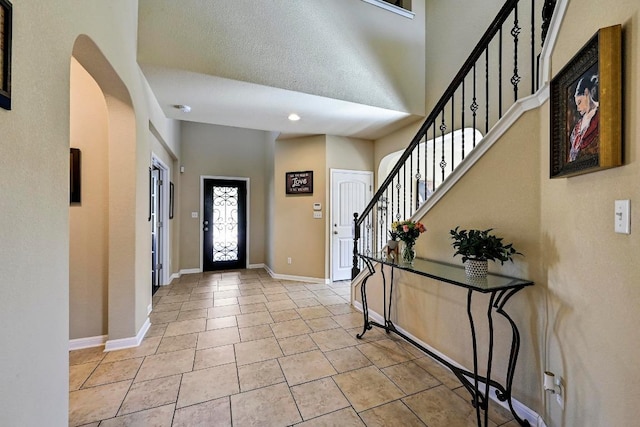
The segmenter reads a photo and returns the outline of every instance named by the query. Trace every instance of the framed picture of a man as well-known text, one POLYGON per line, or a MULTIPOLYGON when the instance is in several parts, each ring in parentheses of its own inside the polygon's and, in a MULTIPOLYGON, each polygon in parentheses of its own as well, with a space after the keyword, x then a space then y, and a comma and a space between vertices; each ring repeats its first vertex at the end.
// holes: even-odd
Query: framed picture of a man
POLYGON ((573 176, 622 165, 622 114, 621 25, 601 29, 559 73, 551 81, 551 143, 550 178, 573 176))

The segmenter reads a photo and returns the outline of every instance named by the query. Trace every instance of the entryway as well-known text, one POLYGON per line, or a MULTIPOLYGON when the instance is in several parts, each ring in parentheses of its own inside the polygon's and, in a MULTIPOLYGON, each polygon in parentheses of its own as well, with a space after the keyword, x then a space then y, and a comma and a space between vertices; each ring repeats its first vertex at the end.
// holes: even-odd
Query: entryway
POLYGON ((168 187, 168 167, 162 163, 159 159, 154 156, 152 160, 152 165, 150 177, 150 211, 151 233, 151 277, 152 295, 156 292, 162 284, 167 282, 164 267, 167 263, 166 256, 167 229, 168 225, 167 219, 168 203, 167 191, 168 187))
POLYGON ((244 269, 247 265, 247 206, 248 178, 234 178, 202 177, 202 199, 203 203, 202 216, 202 265, 203 271, 208 271, 228 269, 244 269))

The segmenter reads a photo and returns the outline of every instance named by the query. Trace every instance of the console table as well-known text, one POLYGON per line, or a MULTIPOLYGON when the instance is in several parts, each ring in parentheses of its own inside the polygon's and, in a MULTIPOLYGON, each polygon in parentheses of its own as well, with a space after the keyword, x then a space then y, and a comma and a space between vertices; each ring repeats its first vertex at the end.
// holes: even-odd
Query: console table
POLYGON ((488 426, 488 410, 490 386, 495 388, 497 398, 501 401, 506 401, 516 421, 523 426, 529 426, 528 422, 517 415, 512 404, 512 383, 520 345, 520 335, 514 322, 504 310, 504 306, 511 297, 523 288, 533 285, 532 281, 489 273, 486 278, 468 278, 463 267, 425 259, 416 258, 412 264, 396 263, 385 258, 359 255, 369 271, 361 286, 361 292, 364 320, 363 332, 356 337, 360 339, 374 326, 382 328, 388 333, 392 332, 400 336, 408 342, 449 368, 471 395, 472 403, 475 408, 478 426, 488 426), (473 370, 469 371, 453 364, 416 342, 410 337, 398 330, 391 320, 391 313, 395 270, 399 270, 433 279, 448 284, 467 289, 467 313, 472 337, 473 359, 473 370), (493 332, 493 311, 507 319, 512 329, 512 335, 510 355, 506 373, 506 384, 502 385, 491 378, 494 339, 493 332), (471 310, 472 298, 475 292, 489 294, 489 303, 487 309, 489 336, 486 372, 484 376, 479 374, 478 363, 478 346, 473 315, 471 310), (384 325, 369 319, 366 286, 367 281, 375 272, 373 263, 379 263, 383 280, 383 299, 384 325), (385 267, 390 267, 389 294, 387 299, 387 280, 385 267), (484 409, 484 416, 480 413, 484 409))

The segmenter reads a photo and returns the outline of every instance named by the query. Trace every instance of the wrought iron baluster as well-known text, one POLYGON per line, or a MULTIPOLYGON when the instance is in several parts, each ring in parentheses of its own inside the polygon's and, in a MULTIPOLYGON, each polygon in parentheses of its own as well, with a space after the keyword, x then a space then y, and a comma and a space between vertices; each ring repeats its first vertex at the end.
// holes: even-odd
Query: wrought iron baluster
POLYGON ((398 206, 398 210, 396 216, 396 221, 400 221, 402 217, 401 214, 401 198, 400 191, 402 187, 402 185, 400 179, 400 174, 398 170, 397 178, 397 182, 396 186, 397 192, 398 206))
POLYGON ((451 150, 452 154, 451 163, 451 169, 452 173, 455 168, 455 141, 454 143, 455 137, 455 125, 454 110, 455 96, 452 96, 451 99, 451 150))
POLYGON ((502 104, 503 100, 502 91, 503 80, 502 71, 503 47, 502 39, 503 35, 502 26, 499 31, 499 35, 498 42, 499 46, 498 73, 498 80, 499 84, 498 91, 498 118, 502 118, 502 104))
POLYGON ((433 157, 433 167, 432 171, 433 189, 435 192, 436 184, 436 165, 435 161, 436 157, 436 137, 435 122, 432 126, 432 135, 433 157))
POLYGON ((519 35, 521 31, 521 27, 519 26, 518 13, 518 8, 517 3, 514 9, 514 24, 512 29, 511 34, 514 40, 514 70, 511 82, 514 88, 514 102, 516 102, 518 98, 518 85, 521 80, 521 77, 518 73, 518 49, 519 35))
POLYGON ((489 48, 487 47, 485 55, 485 80, 486 78, 485 87, 485 135, 489 130, 489 48))
MULTIPOLYGON (((413 177, 413 151, 409 159, 409 172, 408 174, 410 182, 409 185, 409 190, 408 197, 409 195, 409 200, 405 202, 405 205, 409 204, 409 208, 410 216, 413 214, 414 210, 411 208, 412 206, 411 202, 413 199, 414 182, 413 177)), ((407 194, 406 190, 405 192, 405 196, 407 194)))
POLYGON ((424 175, 425 185, 427 185, 428 179, 428 143, 427 145, 428 136, 429 135, 425 134, 424 139, 424 175))
POLYGON ((536 65, 535 54, 535 0, 531 0, 531 61, 531 94, 534 94, 536 90, 536 83, 537 79, 535 78, 536 74, 536 70, 535 63, 536 65))
POLYGON ((476 136, 475 132, 476 128, 476 114, 478 107, 476 100, 476 66, 474 63, 473 70, 473 100, 471 105, 470 108, 472 112, 473 116, 473 146, 475 149, 476 141, 476 136))
POLYGON ((544 44, 550 23, 556 3, 556 0, 545 0, 542 10, 542 17, 541 42, 541 46, 544 44))
MULTIPOLYGON (((414 209, 418 210, 420 206, 420 201, 419 197, 420 191, 420 181, 421 177, 420 168, 420 146, 419 144, 416 148, 417 159, 416 160, 416 167, 417 169, 415 177, 416 183, 416 208, 414 209)), ((424 201, 426 201, 426 190, 425 193, 424 201)))
POLYGON ((441 170, 442 182, 445 178, 445 171, 447 164, 445 156, 445 133, 447 128, 444 117, 445 113, 443 108, 441 115, 441 124, 439 128, 441 133, 441 150, 442 150, 440 166, 441 170))
POLYGON ((461 109, 462 115, 461 113, 462 129, 462 159, 466 158, 465 157, 465 130, 466 126, 465 119, 465 80, 462 81, 461 105, 461 109))

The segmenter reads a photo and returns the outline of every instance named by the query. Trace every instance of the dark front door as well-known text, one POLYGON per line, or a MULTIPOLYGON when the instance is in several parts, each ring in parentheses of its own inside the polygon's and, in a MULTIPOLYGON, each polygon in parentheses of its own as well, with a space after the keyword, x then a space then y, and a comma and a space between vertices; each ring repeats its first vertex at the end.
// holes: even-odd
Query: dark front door
POLYGON ((246 268, 246 182, 240 180, 204 179, 204 193, 203 198, 204 202, 203 223, 203 271, 246 268))

